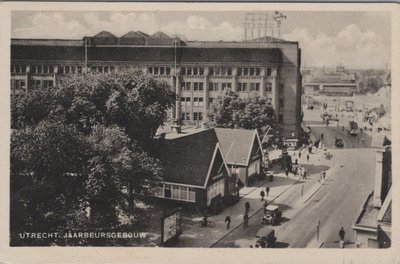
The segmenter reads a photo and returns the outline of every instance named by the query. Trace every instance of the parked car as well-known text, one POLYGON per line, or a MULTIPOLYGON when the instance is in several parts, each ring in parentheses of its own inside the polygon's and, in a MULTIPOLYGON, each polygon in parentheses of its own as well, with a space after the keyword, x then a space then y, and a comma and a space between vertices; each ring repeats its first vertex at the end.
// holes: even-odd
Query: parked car
POLYGON ((267 205, 264 209, 264 215, 261 220, 262 224, 266 225, 267 224, 275 225, 280 223, 281 219, 282 213, 277 205, 267 205))
POLYGON ((271 248, 275 247, 275 244, 277 239, 275 236, 275 230, 271 228, 263 228, 261 232, 256 237, 256 242, 255 247, 258 248, 271 248))
POLYGON ((338 147, 343 147, 344 146, 343 139, 338 137, 336 137, 335 140, 335 146, 338 147))

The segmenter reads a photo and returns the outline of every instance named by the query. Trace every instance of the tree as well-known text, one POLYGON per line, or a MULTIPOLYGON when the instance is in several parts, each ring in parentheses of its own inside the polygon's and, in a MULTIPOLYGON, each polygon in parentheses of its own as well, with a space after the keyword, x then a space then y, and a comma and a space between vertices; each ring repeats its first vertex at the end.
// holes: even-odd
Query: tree
MULTIPOLYGON (((166 110, 171 107, 175 97, 166 83, 160 83, 140 73, 123 72, 106 75, 91 74, 62 79, 55 88, 33 91, 20 96, 12 102, 11 167, 11 223, 12 245, 28 243, 47 245, 45 241, 26 242, 17 237, 19 231, 43 231, 56 232, 80 228, 99 229, 120 227, 124 225, 130 226, 143 221, 143 212, 137 205, 145 200, 162 178, 162 168, 159 161, 148 154, 156 128, 166 120, 166 110)), ((61 245, 68 244, 80 245, 94 243, 84 239, 71 240, 59 238, 54 243, 61 245)))
POLYGON ((275 114, 273 108, 267 100, 257 95, 244 99, 239 98, 235 93, 231 92, 223 96, 219 96, 209 107, 208 116, 211 126, 230 128, 257 129, 262 137, 268 130, 268 134, 273 135, 271 141, 275 140, 277 136, 277 124, 275 114))

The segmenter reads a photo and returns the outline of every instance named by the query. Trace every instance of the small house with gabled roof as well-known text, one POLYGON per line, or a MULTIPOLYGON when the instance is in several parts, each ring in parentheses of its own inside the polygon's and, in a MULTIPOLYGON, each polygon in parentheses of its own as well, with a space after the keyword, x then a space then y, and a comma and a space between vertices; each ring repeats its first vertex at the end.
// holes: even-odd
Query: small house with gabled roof
POLYGON ((261 141, 257 130, 234 129, 222 128, 214 128, 217 135, 219 144, 221 145, 221 149, 231 173, 236 174, 239 180, 247 186, 251 180, 262 172, 261 168, 263 157, 261 141))
POLYGON ((223 204, 230 201, 235 194, 236 182, 234 177, 230 173, 221 149, 216 133, 214 129, 207 129, 205 130, 198 130, 194 133, 180 133, 171 138, 166 137, 165 141, 160 148, 160 159, 165 171, 163 181, 157 189, 155 193, 156 197, 187 203, 190 203, 199 208, 206 208, 216 206, 223 206, 223 204))

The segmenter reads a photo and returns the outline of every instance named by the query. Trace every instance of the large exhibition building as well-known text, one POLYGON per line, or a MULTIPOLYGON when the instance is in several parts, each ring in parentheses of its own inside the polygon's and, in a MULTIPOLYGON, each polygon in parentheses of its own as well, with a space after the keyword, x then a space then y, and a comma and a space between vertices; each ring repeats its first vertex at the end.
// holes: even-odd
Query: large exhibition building
POLYGON ((301 51, 297 42, 291 42, 269 37, 265 37, 249 41, 234 42, 184 41, 178 38, 173 38, 161 32, 150 36, 142 32, 130 32, 118 38, 109 32, 103 31, 94 36, 76 40, 64 39, 11 39, 11 95, 14 96, 22 92, 54 86, 59 76, 92 72, 107 73, 126 69, 139 70, 156 78, 169 83, 178 95, 178 102, 171 113, 173 118, 180 117, 184 123, 202 123, 206 118, 206 112, 210 103, 218 96, 229 90, 233 91, 241 97, 257 94, 270 100, 282 128, 282 136, 286 138, 298 138, 301 119, 301 90, 302 78, 300 73, 301 51))

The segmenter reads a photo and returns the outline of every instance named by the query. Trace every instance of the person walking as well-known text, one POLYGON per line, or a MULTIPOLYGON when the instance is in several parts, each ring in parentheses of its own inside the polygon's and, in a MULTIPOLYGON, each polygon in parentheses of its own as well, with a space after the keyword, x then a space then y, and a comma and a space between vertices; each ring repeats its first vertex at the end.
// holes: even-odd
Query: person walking
POLYGON ((270 187, 268 185, 266 188, 266 196, 269 196, 270 187))
POLYGON ((261 198, 261 201, 264 201, 264 198, 265 194, 263 190, 261 190, 260 194, 261 198))
POLYGON ((231 228, 230 227, 231 219, 229 215, 227 215, 225 219, 225 221, 227 225, 227 229, 231 228))
POLYGON ((298 165, 298 159, 295 159, 295 165, 298 165))
POLYGON ((322 174, 322 175, 324 182, 326 178, 326 174, 325 170, 322 174))
POLYGON ((299 152, 299 156, 298 154, 300 160, 301 156, 301 149, 299 152))
POLYGON ((306 170, 304 168, 303 175, 303 179, 306 179, 306 170))
POLYGON ((243 227, 244 228, 248 227, 248 223, 249 217, 247 212, 246 212, 243 217, 243 222, 244 220, 243 227))
POLYGON ((247 201, 245 204, 245 212, 248 213, 249 212, 251 208, 250 207, 250 203, 247 201))
POLYGON ((344 227, 341 227, 340 232, 339 230, 339 234, 340 242, 339 240, 340 248, 344 248, 344 244, 345 234, 344 227))
POLYGON ((309 161, 309 154, 307 154, 307 161, 309 161))

